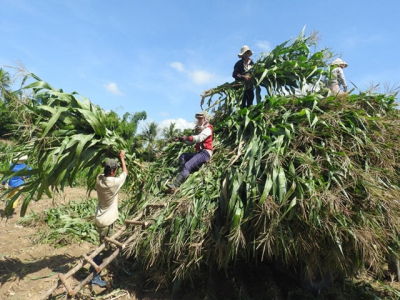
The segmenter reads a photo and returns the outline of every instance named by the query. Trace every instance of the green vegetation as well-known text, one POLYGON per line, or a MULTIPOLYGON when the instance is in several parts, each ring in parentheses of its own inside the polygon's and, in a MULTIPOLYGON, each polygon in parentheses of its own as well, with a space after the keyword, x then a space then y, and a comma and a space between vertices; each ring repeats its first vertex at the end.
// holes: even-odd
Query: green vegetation
POLYGON ((34 227, 46 223, 48 226, 39 230, 35 239, 39 243, 48 243, 60 247, 74 242, 87 241, 96 244, 98 243, 98 234, 93 221, 93 217, 97 206, 97 199, 92 198, 88 200, 72 201, 65 205, 47 209, 39 214, 30 214, 20 220, 20 224, 34 227))
MULTIPOLYGON (((245 87, 242 83, 226 83, 206 92, 201 102, 214 116, 212 123, 215 127, 215 151, 211 162, 189 177, 174 194, 166 194, 164 183, 178 168, 178 156, 189 149, 184 144, 174 143, 158 148, 155 140, 156 124, 149 124, 143 136, 148 152, 162 151, 158 159, 143 167, 133 153, 128 154, 130 173, 128 188, 129 200, 122 208, 122 216, 133 218, 142 212, 147 204, 165 203, 167 208, 149 211, 145 218, 155 221, 147 230, 136 227, 129 233, 138 236, 124 251, 127 259, 140 257, 151 279, 169 287, 187 283, 197 286, 218 275, 234 277, 235 297, 245 299, 315 299, 308 291, 321 292, 334 277, 348 299, 367 299, 396 297, 399 293, 384 286, 381 291, 372 291, 368 284, 359 284, 353 278, 368 266, 369 272, 377 278, 385 273, 387 257, 399 257, 400 194, 399 169, 399 118, 396 106, 396 93, 378 94, 371 91, 334 95, 324 87, 323 80, 330 73, 326 62, 332 54, 326 50, 311 52, 316 40, 314 36, 305 37, 303 33, 296 40, 282 44, 256 62, 252 80, 257 96, 257 104, 249 108, 237 109, 245 87)), ((31 153, 38 161, 32 173, 36 178, 25 190, 37 196, 72 183, 79 172, 87 169, 89 179, 99 172, 98 168, 104 158, 122 148, 129 150, 124 140, 105 126, 104 112, 84 99, 79 101, 76 94, 67 94, 53 88, 31 74, 38 81, 25 87, 41 99, 40 105, 26 104, 24 108, 33 121, 17 151, 31 153)), ((332 291, 324 290, 321 295, 338 299, 332 291)), ((93 181, 89 180, 88 189, 93 188, 93 181)), ((29 200, 24 203, 25 211, 29 200)))
MULTIPOLYGON (((117 155, 121 148, 130 151, 126 141, 117 134, 106 127, 107 119, 104 111, 76 93, 70 94, 53 88, 47 83, 42 81, 33 74, 29 74, 35 81, 22 89, 32 91, 32 99, 27 99, 19 104, 24 116, 25 123, 19 125, 20 133, 19 139, 13 150, 14 155, 28 155, 32 171, 21 171, 21 175, 27 174, 33 177, 24 185, 23 189, 14 196, 13 200, 23 193, 27 193, 21 209, 21 215, 25 214, 28 205, 32 198, 40 199, 45 192, 50 198, 53 190, 63 189, 65 185, 73 186, 75 179, 81 171, 87 172, 87 183, 88 191, 93 190, 95 186, 95 178, 102 170, 102 162, 106 157, 117 155)), ((138 180, 141 174, 141 165, 134 160, 134 156, 128 153, 126 158, 133 180, 138 180)), ((10 202, 6 209, 6 215, 11 209, 13 201, 10 202)), ((5 179, 15 175, 8 171, 5 175, 5 179)))
POLYGON ((171 145, 143 176, 145 184, 133 200, 132 212, 139 212, 147 204, 155 202, 168 203, 168 208, 148 217, 156 221, 148 230, 133 232, 141 237, 132 242, 126 254, 134 257, 140 255, 147 266, 168 282, 197 282, 202 275, 213 273, 214 269, 228 271, 241 266, 246 269, 260 265, 269 268, 278 262, 295 285, 317 287, 318 278, 334 275, 337 278, 351 277, 364 269, 366 263, 376 275, 383 274, 389 254, 398 257, 399 199, 398 112, 396 108, 396 94, 376 94, 370 91, 333 96, 323 86, 326 51, 309 53, 311 40, 302 36, 289 45, 285 43, 257 62, 252 82, 257 88, 264 87, 267 91, 267 96, 250 109, 236 109, 244 88, 237 88, 237 83, 222 85, 208 92, 208 109, 215 108, 214 118, 216 146, 212 162, 190 176, 177 193, 170 195, 163 194, 163 183, 177 168, 177 159, 180 153, 188 150, 182 145, 171 145), (318 86, 322 87, 317 91, 305 92, 306 88, 318 86), (212 99, 215 94, 221 95, 216 101, 212 99))

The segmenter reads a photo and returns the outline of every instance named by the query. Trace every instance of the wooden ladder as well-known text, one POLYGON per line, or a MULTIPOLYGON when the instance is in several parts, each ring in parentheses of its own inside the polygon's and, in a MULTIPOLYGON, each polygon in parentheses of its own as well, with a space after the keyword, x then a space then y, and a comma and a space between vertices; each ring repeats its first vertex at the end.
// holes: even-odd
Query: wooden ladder
POLYGON ((144 211, 132 220, 125 220, 125 225, 118 231, 110 237, 105 237, 105 243, 103 243, 88 256, 84 254, 79 262, 76 266, 64 274, 59 272, 57 282, 44 294, 38 299, 44 300, 51 296, 54 291, 62 284, 65 288, 67 294, 65 298, 71 297, 75 295, 87 284, 92 280, 95 275, 99 273, 115 259, 118 255, 136 236, 133 235, 123 242, 117 240, 128 228, 130 225, 137 226, 141 226, 143 231, 155 222, 153 220, 141 221, 141 219, 145 216, 150 208, 157 209, 166 207, 166 204, 149 204, 145 206, 144 211), (73 289, 67 280, 82 268, 87 262, 93 267, 94 271, 92 272, 73 289), (117 247, 110 256, 104 259, 102 263, 98 265, 92 260, 95 257, 105 249, 107 243, 113 244, 117 247))

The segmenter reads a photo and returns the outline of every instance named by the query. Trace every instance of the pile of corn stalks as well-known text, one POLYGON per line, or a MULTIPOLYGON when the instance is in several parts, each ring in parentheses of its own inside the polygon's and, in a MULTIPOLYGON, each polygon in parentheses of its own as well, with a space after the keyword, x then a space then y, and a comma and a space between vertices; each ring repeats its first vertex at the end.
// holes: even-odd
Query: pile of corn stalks
POLYGON ((132 204, 131 213, 136 216, 149 203, 167 203, 166 209, 156 211, 146 217, 155 221, 147 230, 136 229, 131 233, 138 236, 126 250, 126 256, 141 256, 147 269, 162 273, 167 281, 194 279, 205 269, 227 269, 235 265, 237 259, 255 265, 262 261, 279 261, 309 278, 330 272, 338 274, 351 275, 367 263, 377 272, 381 271, 389 254, 397 255, 399 250, 398 229, 400 225, 399 152, 400 120, 395 106, 396 94, 387 95, 368 92, 338 95, 332 95, 321 84, 325 71, 325 57, 322 52, 311 54, 309 50, 309 39, 302 35, 287 47, 283 44, 256 62, 253 83, 257 89, 263 87, 267 89, 266 97, 250 108, 238 109, 244 88, 237 88, 236 83, 223 85, 211 90, 203 97, 202 105, 207 97, 209 108, 214 108, 215 152, 211 162, 192 174, 175 194, 169 195, 163 191, 165 182, 178 168, 177 164, 179 155, 190 150, 181 144, 172 144, 146 174, 143 186, 132 204), (302 90, 305 85, 320 85, 320 90, 307 93, 302 90), (211 98, 216 94, 221 95, 216 101, 211 98))

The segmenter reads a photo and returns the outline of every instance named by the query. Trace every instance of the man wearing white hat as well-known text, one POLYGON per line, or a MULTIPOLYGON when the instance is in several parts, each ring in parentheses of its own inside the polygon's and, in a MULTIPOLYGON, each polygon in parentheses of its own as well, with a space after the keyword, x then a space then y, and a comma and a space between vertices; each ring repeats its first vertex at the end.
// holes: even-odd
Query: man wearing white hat
POLYGON ((347 85, 344 74, 343 69, 347 67, 348 65, 346 62, 339 58, 338 58, 333 61, 331 65, 333 69, 332 68, 331 74, 331 78, 330 82, 329 87, 333 93, 338 94, 338 93, 342 93, 340 86, 344 87, 343 88, 343 92, 346 93, 347 91, 347 85))
POLYGON ((241 108, 248 107, 253 104, 254 96, 253 86, 252 86, 250 81, 252 76, 250 76, 254 63, 250 57, 253 53, 247 45, 244 45, 241 49, 237 57, 241 58, 234 66, 233 74, 232 75, 235 80, 240 81, 244 81, 246 86, 242 100, 241 104, 241 108))

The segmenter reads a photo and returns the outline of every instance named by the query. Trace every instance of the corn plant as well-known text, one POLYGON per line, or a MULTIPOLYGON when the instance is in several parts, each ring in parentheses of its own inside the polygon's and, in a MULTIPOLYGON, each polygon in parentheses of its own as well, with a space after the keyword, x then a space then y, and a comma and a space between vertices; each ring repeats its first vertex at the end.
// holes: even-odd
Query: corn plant
MULTIPOLYGON (((67 185, 72 186, 79 173, 84 169, 87 174, 87 183, 88 191, 94 189, 96 175, 102 172, 102 162, 108 157, 117 157, 120 150, 126 149, 126 161, 132 177, 134 177, 133 184, 140 181, 142 166, 136 162, 134 155, 130 154, 129 149, 124 140, 106 127, 105 114, 103 110, 75 92, 70 94, 54 88, 30 72, 27 76, 35 81, 22 89, 30 92, 30 96, 23 99, 13 99, 20 104, 20 109, 25 115, 25 123, 20 125, 18 130, 20 138, 17 145, 13 150, 13 156, 29 155, 32 171, 20 171, 18 175, 31 175, 30 179, 26 182, 23 188, 10 202, 6 209, 6 214, 10 211, 14 200, 22 193, 28 194, 21 207, 21 215, 24 215, 31 199, 39 200, 45 192, 51 198, 52 191, 62 189, 67 185)), ((15 175, 9 172, 4 175, 5 180, 15 175)))
POLYGON ((263 88, 269 96, 277 95, 298 94, 303 94, 310 90, 315 91, 324 87, 324 80, 329 73, 326 62, 333 54, 327 49, 323 49, 314 53, 311 52, 311 47, 316 45, 317 38, 313 35, 306 37, 303 30, 300 35, 293 42, 287 41, 276 47, 269 54, 262 54, 260 58, 255 62, 251 75, 251 79, 250 83, 237 81, 230 83, 226 83, 204 92, 202 96, 201 107, 207 102, 207 109, 212 109, 217 117, 226 117, 232 114, 236 109, 236 105, 243 95, 244 90, 252 86, 254 87, 256 96, 256 103, 262 102, 261 93, 263 88), (220 97, 215 100, 216 95, 220 97))

